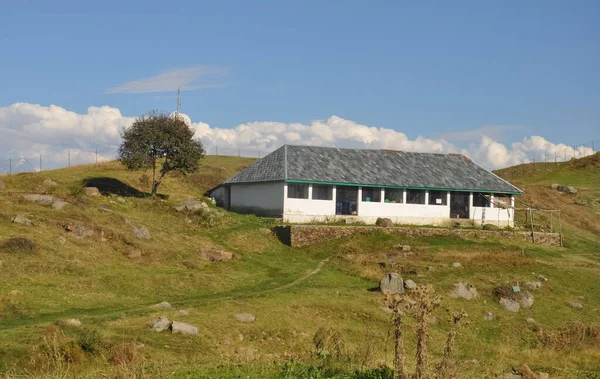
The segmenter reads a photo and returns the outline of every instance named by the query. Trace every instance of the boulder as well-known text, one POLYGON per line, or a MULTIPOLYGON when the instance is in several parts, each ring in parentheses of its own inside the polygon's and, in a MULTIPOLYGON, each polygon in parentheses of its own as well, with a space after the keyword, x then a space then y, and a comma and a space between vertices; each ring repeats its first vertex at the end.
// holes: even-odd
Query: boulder
POLYGON ((231 260, 233 258, 233 254, 230 252, 220 250, 212 248, 202 248, 198 253, 201 260, 209 261, 214 262, 219 262, 227 260, 231 260))
POLYGON ((208 205, 206 203, 193 199, 188 199, 180 202, 175 208, 178 212, 187 211, 192 211, 190 212, 196 211, 203 208, 208 208, 208 205))
POLYGON ((573 194, 577 193, 577 189, 575 187, 571 186, 560 185, 555 189, 561 192, 563 192, 573 194))
POLYGON ((169 302, 164 301, 163 302, 153 305, 152 308, 161 309, 171 309, 172 307, 169 302))
POLYGON ((235 316, 238 321, 246 323, 250 323, 255 321, 255 316, 249 313, 239 313, 235 315, 235 316))
POLYGON ((6 189, 6 186, 4 182, 0 180, 0 190, 2 190, 6 189))
POLYGON ((13 218, 12 221, 14 223, 27 226, 32 226, 33 224, 34 223, 23 215, 21 214, 19 214, 13 218))
POLYGON ((132 220, 126 219, 125 218, 125 223, 132 228, 133 233, 136 237, 140 239, 149 240, 151 239, 151 235, 149 231, 146 227, 135 224, 132 220))
POLYGON ((170 323, 167 317, 163 316, 160 316, 160 317, 153 319, 150 326, 153 331, 155 331, 160 332, 169 328, 170 323))
POLYGON ((556 183, 555 183, 551 185, 551 188, 555 190, 559 188, 557 187, 560 187, 560 185, 556 183))
POLYGON ((499 227, 497 225, 491 224, 484 224, 483 226, 483 230, 499 230, 499 227))
POLYGON ((582 309, 583 307, 583 305, 582 304, 578 302, 573 301, 569 303, 569 306, 575 309, 582 309))
POLYGON ((499 302, 502 307, 506 310, 510 311, 511 312, 519 312, 520 308, 520 306, 519 302, 506 298, 501 298, 499 302))
POLYGON ((85 194, 85 195, 94 197, 95 196, 101 196, 101 194, 98 188, 96 187, 84 187, 83 190, 85 194))
POLYGON ((63 319, 63 324, 65 325, 78 327, 82 325, 81 321, 79 319, 73 318, 69 318, 64 320, 63 319))
POLYGON ((403 280, 398 273, 389 273, 380 280, 380 291, 384 293, 399 294, 404 293, 404 287, 403 280))
POLYGON ((404 287, 411 290, 416 288, 417 286, 417 285, 413 280, 409 279, 408 279, 404 281, 404 287))
POLYGON ((84 225, 77 225, 73 227, 69 226, 67 227, 67 231, 72 231, 76 238, 81 239, 87 238, 93 236, 94 232, 95 231, 91 228, 84 225))
POLYGON ((173 321, 170 326, 173 335, 174 334, 196 335, 199 335, 199 331, 198 328, 192 325, 186 323, 175 321, 173 321))
POLYGON ((494 320, 495 316, 490 312, 484 312, 483 315, 483 319, 487 321, 491 321, 494 320))
POLYGON ((53 204, 56 199, 52 196, 50 195, 32 194, 28 194, 26 195, 22 195, 25 200, 33 202, 39 205, 49 205, 53 204))
POLYGON ((530 289, 531 290, 536 290, 540 288, 541 288, 541 282, 526 282, 525 281, 524 286, 530 289))
POLYGON ((42 184, 43 187, 49 188, 58 186, 58 183, 55 181, 51 179, 45 179, 42 184))
POLYGON ((450 296, 456 298, 463 298, 469 300, 475 299, 479 296, 477 290, 468 283, 458 282, 460 283, 456 283, 454 289, 450 292, 450 296))
POLYGON ((518 300, 522 308, 529 308, 533 305, 534 301, 534 297, 528 292, 521 292, 519 296, 518 300))
POLYGON ((52 205, 52 208, 56 210, 61 210, 65 208, 65 207, 69 205, 69 203, 65 201, 58 199, 57 200, 56 199, 52 205))
POLYGON ((376 226, 388 228, 393 228, 394 226, 394 224, 391 219, 387 218, 377 218, 376 222, 376 226))

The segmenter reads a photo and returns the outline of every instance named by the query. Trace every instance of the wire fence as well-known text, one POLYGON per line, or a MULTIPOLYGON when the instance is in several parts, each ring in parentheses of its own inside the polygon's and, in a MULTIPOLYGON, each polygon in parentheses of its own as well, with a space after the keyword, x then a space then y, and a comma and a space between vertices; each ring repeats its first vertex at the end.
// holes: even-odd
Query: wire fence
MULTIPOLYGON (((90 164, 96 164, 111 161, 117 158, 117 146, 104 146, 93 150, 71 149, 67 149, 60 152, 56 152, 29 156, 19 156, 4 158, 0 158, 0 175, 27 172, 38 172, 55 169, 71 167, 90 164)), ((256 158, 261 158, 269 153, 261 150, 214 146, 205 146, 205 154, 210 155, 233 156, 256 158)))

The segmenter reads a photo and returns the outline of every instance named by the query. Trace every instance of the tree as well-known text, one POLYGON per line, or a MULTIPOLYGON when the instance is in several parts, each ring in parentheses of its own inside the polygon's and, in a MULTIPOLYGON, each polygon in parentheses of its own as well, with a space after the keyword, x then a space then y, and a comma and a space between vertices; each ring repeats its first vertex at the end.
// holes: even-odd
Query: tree
POLYGON ((122 142, 118 150, 118 160, 130 170, 152 169, 152 188, 151 195, 155 196, 158 188, 166 174, 172 171, 178 171, 186 174, 196 172, 199 168, 200 160, 204 155, 204 149, 200 141, 193 138, 194 132, 178 114, 170 115, 156 111, 152 111, 135 120, 133 124, 122 132, 122 142), (157 173, 157 168, 162 163, 160 169, 157 173))

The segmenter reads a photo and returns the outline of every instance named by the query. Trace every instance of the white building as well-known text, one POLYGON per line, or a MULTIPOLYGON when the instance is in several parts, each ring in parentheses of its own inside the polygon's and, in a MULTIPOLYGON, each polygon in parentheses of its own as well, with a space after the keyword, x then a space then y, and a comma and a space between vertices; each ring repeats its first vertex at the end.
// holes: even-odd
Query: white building
POLYGON ((475 225, 490 224, 501 226, 513 225, 514 195, 523 194, 521 190, 463 156, 456 154, 413 153, 387 150, 347 149, 322 147, 285 145, 240 172, 209 192, 216 199, 218 204, 231 211, 269 217, 277 217, 291 223, 328 222, 339 220, 356 221, 372 224, 380 217, 389 218, 396 224, 442 225, 462 220, 475 225))

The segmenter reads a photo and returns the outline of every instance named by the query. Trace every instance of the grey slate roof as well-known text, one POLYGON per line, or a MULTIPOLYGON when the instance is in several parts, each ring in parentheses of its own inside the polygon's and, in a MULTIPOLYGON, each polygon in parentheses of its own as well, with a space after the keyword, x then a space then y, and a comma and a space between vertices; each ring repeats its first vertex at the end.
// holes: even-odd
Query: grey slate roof
POLYGON ((462 156, 442 154, 388 151, 382 150, 358 149, 286 145, 276 150, 226 181, 225 184, 277 181, 301 181, 398 187, 484 191, 503 193, 522 193, 521 190, 462 156))

